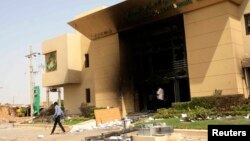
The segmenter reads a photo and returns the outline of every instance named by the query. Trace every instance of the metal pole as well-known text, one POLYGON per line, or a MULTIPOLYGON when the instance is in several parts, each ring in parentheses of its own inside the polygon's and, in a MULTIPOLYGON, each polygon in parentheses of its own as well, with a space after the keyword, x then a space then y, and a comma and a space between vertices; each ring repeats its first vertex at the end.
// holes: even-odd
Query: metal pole
POLYGON ((32 52, 33 54, 32 50, 32 46, 30 46, 30 53, 29 57, 30 61, 30 103, 31 109, 30 114, 32 121, 33 119, 33 115, 34 111, 33 104, 33 70, 32 59, 33 57, 32 52))
POLYGON ((36 55, 40 55, 41 54, 37 52, 33 52, 32 50, 32 46, 30 46, 30 53, 24 57, 26 57, 29 58, 30 64, 29 68, 30 66, 30 106, 31 108, 30 113, 31 119, 33 122, 33 117, 34 109, 33 105, 34 101, 34 93, 33 89, 34 85, 33 74, 34 74, 33 67, 33 63, 32 65, 33 61, 32 63, 33 56, 36 57, 36 55))

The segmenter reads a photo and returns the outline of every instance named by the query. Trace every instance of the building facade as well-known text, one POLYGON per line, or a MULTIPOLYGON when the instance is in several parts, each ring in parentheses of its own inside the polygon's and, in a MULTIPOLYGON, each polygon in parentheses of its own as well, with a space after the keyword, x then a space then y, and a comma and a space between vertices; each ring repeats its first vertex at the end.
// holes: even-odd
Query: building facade
POLYGON ((161 107, 169 107, 173 102, 188 101, 193 97, 210 96, 218 89, 222 95, 240 94, 249 97, 249 84, 248 56, 250 59, 250 40, 249 36, 250 30, 250 4, 249 0, 157 0, 153 1, 147 0, 128 0, 110 7, 102 7, 78 16, 67 24, 75 28, 75 33, 66 34, 44 41, 42 51, 45 56, 46 67, 46 71, 43 75, 43 86, 48 88, 48 90, 60 87, 64 88, 64 105, 70 114, 75 114, 80 113, 79 106, 83 103, 88 106, 105 107, 119 107, 124 115, 130 112, 149 110, 154 110, 161 107), (166 100, 164 105, 159 105, 159 101, 155 98, 156 92, 159 87, 164 88, 164 96, 166 100))

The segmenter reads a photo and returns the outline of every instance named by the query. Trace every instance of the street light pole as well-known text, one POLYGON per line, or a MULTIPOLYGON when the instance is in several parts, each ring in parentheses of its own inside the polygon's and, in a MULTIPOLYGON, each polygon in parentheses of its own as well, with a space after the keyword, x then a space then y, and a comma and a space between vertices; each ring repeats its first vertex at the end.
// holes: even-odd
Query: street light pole
POLYGON ((30 69, 30 106, 31 108, 30 113, 31 119, 33 122, 33 117, 34 109, 33 105, 34 101, 33 103, 34 99, 34 93, 33 89, 34 85, 33 76, 34 73, 32 61, 33 57, 36 57, 36 55, 40 55, 40 53, 36 52, 32 52, 32 46, 30 46, 30 53, 24 57, 26 57, 29 58, 30 66, 29 65, 30 69))

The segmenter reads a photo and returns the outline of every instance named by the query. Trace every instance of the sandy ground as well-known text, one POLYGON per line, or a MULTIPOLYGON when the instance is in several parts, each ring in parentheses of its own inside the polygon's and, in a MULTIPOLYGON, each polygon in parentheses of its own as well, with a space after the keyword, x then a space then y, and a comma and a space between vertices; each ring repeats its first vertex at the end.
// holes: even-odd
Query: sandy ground
POLYGON ((11 127, 11 125, 10 125, 3 127, 3 125, 0 129, 0 141, 83 141, 87 135, 88 136, 99 135, 104 132, 108 132, 109 131, 98 130, 100 129, 86 131, 73 133, 68 132, 64 133, 63 133, 59 127, 58 127, 53 135, 50 135, 51 129, 52 128, 47 128, 27 127, 11 127))
POLYGON ((208 140, 207 131, 208 130, 193 130, 179 129, 175 129, 176 134, 177 133, 181 133, 182 137, 183 137, 182 141, 206 141, 208 140))
MULTIPOLYGON (((101 133, 113 131, 116 131, 113 129, 100 129, 88 130, 80 132, 76 132, 72 133, 69 132, 70 128, 68 128, 66 133, 62 133, 61 129, 58 126, 54 135, 50 135, 51 127, 24 127, 26 126, 20 127, 14 127, 13 124, 0 124, 0 141, 84 141, 85 137, 97 135, 101 135, 101 133)), ((175 133, 180 133, 182 136, 182 141, 207 141, 207 133, 206 131, 188 130, 179 129, 175 129, 175 133)))

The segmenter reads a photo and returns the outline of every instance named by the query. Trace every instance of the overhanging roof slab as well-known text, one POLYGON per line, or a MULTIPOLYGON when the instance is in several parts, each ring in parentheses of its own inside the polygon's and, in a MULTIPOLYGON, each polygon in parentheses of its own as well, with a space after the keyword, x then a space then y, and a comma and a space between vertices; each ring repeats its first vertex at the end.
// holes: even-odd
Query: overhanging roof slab
POLYGON ((237 4, 235 5, 240 5, 244 0, 152 0, 128 0, 112 6, 84 16, 78 18, 68 23, 70 25, 78 31, 87 37, 92 40, 104 37, 118 32, 124 30, 143 24, 149 23, 158 20, 178 14, 183 13, 214 4, 225 1, 227 1, 237 4))

